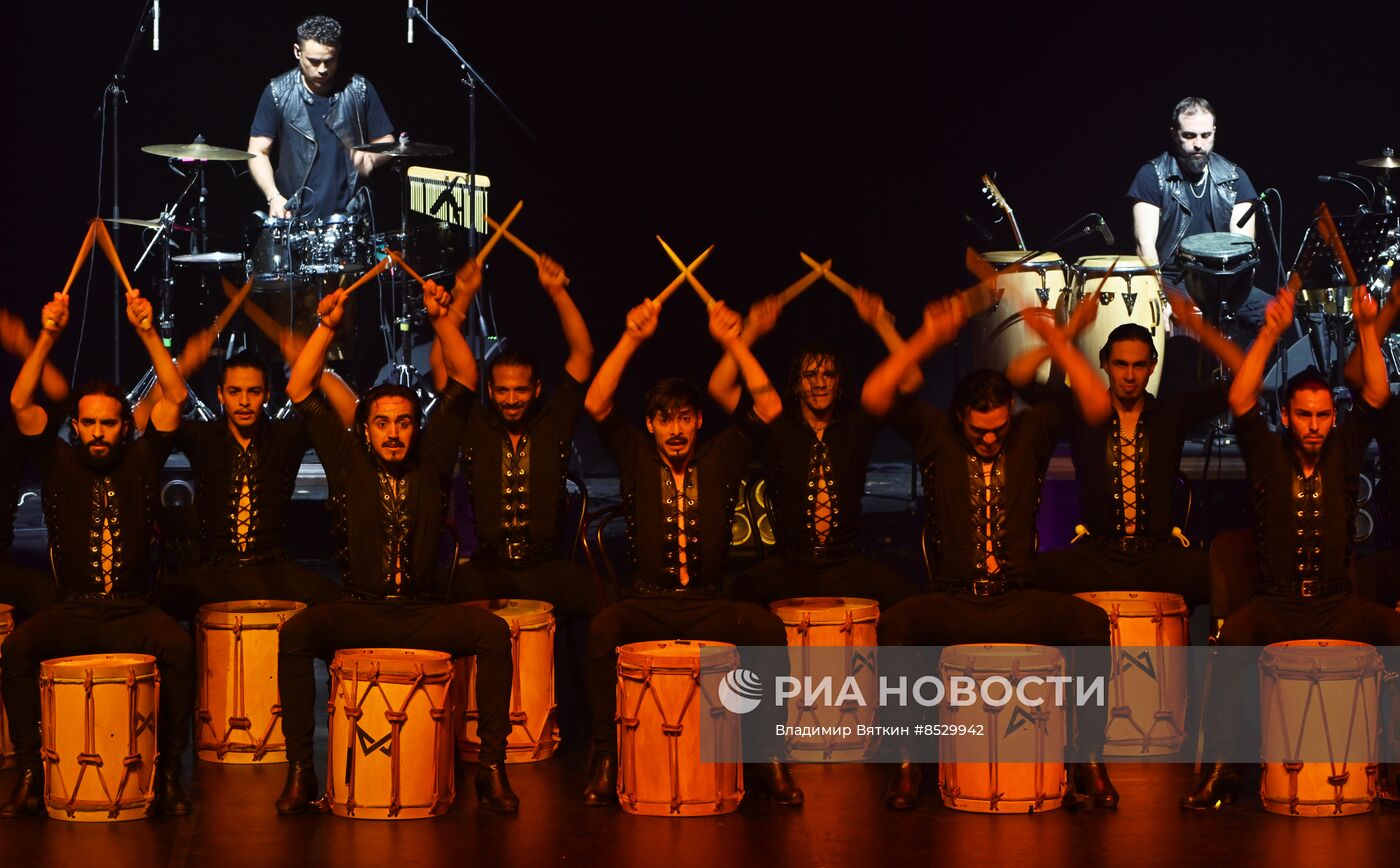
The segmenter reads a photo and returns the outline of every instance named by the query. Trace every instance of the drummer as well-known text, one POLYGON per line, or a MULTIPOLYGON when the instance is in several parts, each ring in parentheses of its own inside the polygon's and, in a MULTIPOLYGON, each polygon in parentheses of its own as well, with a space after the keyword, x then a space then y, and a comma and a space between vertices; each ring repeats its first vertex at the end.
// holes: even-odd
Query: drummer
POLYGON ((267 200, 269 216, 281 219, 294 215, 306 219, 320 219, 346 211, 362 179, 389 158, 349 149, 355 145, 393 141, 393 127, 373 85, 358 72, 343 83, 337 81, 342 31, 340 23, 326 16, 312 16, 297 26, 293 52, 298 66, 272 79, 262 93, 250 131, 248 151, 255 155, 249 162, 250 173, 267 200), (280 142, 275 173, 270 156, 274 142, 280 142))
MULTIPOLYGON (((1176 104, 1172 113, 1170 149, 1140 167, 1127 194, 1131 201, 1137 254, 1147 265, 1161 265, 1163 281, 1180 286, 1184 269, 1178 257, 1182 240, 1203 233, 1228 232, 1255 238, 1255 219, 1252 215, 1242 226, 1238 225, 1258 195, 1245 170, 1214 151, 1217 115, 1211 103, 1200 97, 1186 97, 1176 104)), ((1268 294, 1254 288, 1245 302, 1234 312, 1237 320, 1255 330, 1262 321, 1263 311, 1268 301, 1268 294)))

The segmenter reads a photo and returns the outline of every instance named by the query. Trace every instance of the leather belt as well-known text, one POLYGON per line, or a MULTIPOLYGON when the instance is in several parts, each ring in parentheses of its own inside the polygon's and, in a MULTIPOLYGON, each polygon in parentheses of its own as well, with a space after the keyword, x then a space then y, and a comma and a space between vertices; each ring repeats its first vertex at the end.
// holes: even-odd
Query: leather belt
POLYGON ((234 556, 222 554, 213 554, 206 556, 206 562, 212 565, 242 567, 260 565, 285 559, 285 552, 280 548, 275 550, 247 556, 234 556))
POLYGON ((794 545, 781 547, 781 552, 784 557, 796 560, 819 562, 825 562, 849 559, 859 554, 859 548, 850 542, 836 545, 810 545, 806 546, 794 545))
POLYGON ((1102 537, 1098 539, 1098 544, 1125 553, 1129 553, 1153 550, 1160 547, 1164 544, 1162 540, 1155 537, 1132 535, 1111 537, 1102 537))
POLYGON ((1330 596, 1350 592, 1352 588, 1351 581, 1347 579, 1340 579, 1329 581, 1318 579, 1305 579, 1297 582, 1287 584, 1277 583, 1267 585, 1264 589, 1274 593, 1309 598, 1330 596))
POLYGON ((942 582, 937 585, 938 590, 953 593, 970 593, 975 596, 989 597, 998 595, 1021 588, 1020 584, 1009 580, 1008 579, 975 579, 970 582, 942 582))
POLYGON ((557 549, 550 544, 531 541, 509 540, 496 543, 484 543, 478 548, 477 557, 485 560, 522 562, 557 554, 557 549))

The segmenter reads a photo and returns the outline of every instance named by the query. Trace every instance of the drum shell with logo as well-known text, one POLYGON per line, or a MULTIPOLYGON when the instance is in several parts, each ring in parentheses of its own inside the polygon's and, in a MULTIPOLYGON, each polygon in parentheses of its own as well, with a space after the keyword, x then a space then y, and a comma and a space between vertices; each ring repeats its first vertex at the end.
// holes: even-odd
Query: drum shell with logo
POLYGON ((1099 306, 1095 320, 1084 328, 1076 338, 1076 344, 1098 372, 1101 381, 1107 386, 1108 376, 1099 367, 1100 352, 1114 328, 1129 323, 1135 323, 1148 329, 1158 356, 1157 364, 1146 390, 1156 395, 1161 379, 1166 348, 1166 320, 1170 312, 1160 281, 1158 268, 1147 266, 1140 257, 1104 255, 1080 258, 1073 268, 1071 311, 1092 292, 1099 292, 1099 306))
POLYGON ((278 600, 247 600, 205 605, 197 612, 195 633, 198 665, 196 726, 196 753, 200 760, 238 764, 286 762, 277 671, 280 632, 285 622, 307 608, 304 603, 278 600))
POLYGON ((1112 756, 1157 756, 1177 753, 1184 742, 1189 681, 1188 661, 1188 609, 1182 596, 1168 592, 1084 592, 1075 595, 1104 609, 1109 615, 1113 665, 1107 696, 1110 707, 1103 753, 1112 756))
MULTIPOLYGON (((1027 255, 1026 251, 986 251, 981 257, 998 269, 992 288, 993 305, 971 318, 975 344, 974 356, 976 367, 1004 370, 1011 361, 1026 351, 1043 346, 1044 342, 1024 322, 1024 311, 1029 308, 1045 309, 1056 315, 1057 322, 1063 322, 1066 306, 1067 275, 1065 263, 1056 252, 1040 253, 1023 263, 1012 265, 1027 255)), ((1037 381, 1044 383, 1048 379, 1051 365, 1047 360, 1037 370, 1037 381)))
POLYGON ((101 822, 143 819, 153 800, 156 771, 159 680, 155 658, 151 655, 112 653, 50 659, 40 664, 40 686, 45 804, 50 818, 81 822, 101 822))
POLYGON ((628 644, 617 649, 618 795, 622 810, 632 814, 677 817, 711 816, 736 812, 744 794, 741 762, 742 733, 738 715, 725 709, 719 699, 720 682, 740 663, 736 647, 726 643, 679 640, 628 644), (702 762, 703 755, 737 758, 733 762, 702 762))
POLYGON ((1380 685, 1384 664, 1374 646, 1341 640, 1300 640, 1266 645, 1259 657, 1262 773, 1259 792, 1265 811, 1292 816, 1331 817, 1370 812, 1374 807, 1379 783, 1374 774, 1380 753, 1380 685))
POLYGON ((838 697, 847 678, 852 677, 866 703, 849 702, 841 707, 833 707, 825 697, 805 708, 802 693, 789 700, 787 724, 800 734, 787 736, 787 748, 792 759, 815 761, 858 761, 864 759, 873 742, 870 735, 857 735, 860 726, 870 727, 874 722, 879 685, 876 656, 879 601, 864 598, 812 597, 787 599, 771 603, 770 608, 783 622, 788 641, 791 675, 802 685, 829 682, 831 701, 838 697), (840 727, 849 727, 851 736, 836 735, 840 727), (829 649, 813 653, 814 648, 829 649))
MULTIPOLYGON (((12 767, 16 764, 15 751, 9 735, 8 719, 2 701, 0 701, 0 769, 12 767)), ((0 667, 3 667, 3 642, 13 630, 14 626, 13 609, 11 605, 0 603, 0 667)))
POLYGON ((1259 261, 1257 244, 1249 236, 1226 232, 1212 232, 1188 236, 1182 240, 1177 253, 1177 259, 1183 269, 1183 279, 1187 292, 1208 318, 1213 318, 1223 305, 1229 311, 1237 310, 1247 299, 1253 287, 1254 273, 1259 261))
MULTIPOLYGON (((939 784, 944 805, 957 810, 980 813, 1027 813, 1059 809, 1066 791, 1064 752, 1067 728, 1065 709, 1057 703, 1055 686, 1045 683, 1029 685, 1022 690, 1031 701, 1040 700, 1040 706, 1026 706, 1015 696, 1014 689, 1021 683, 1012 674, 1042 678, 1065 675, 1065 661, 1057 649, 1046 646, 1010 644, 953 645, 943 650, 938 671, 946 686, 954 676, 970 676, 979 686, 994 675, 1007 678, 1014 690, 1009 703, 993 709, 978 700, 972 705, 957 707, 945 701, 940 717, 941 726, 979 728, 981 733, 939 735, 939 784)), ((1073 701, 1066 690, 1065 703, 1073 701)))
POLYGON ((446 653, 414 649, 344 649, 337 651, 330 668, 331 690, 329 717, 327 800, 335 815, 365 819, 410 819, 432 817, 446 813, 455 797, 454 744, 451 729, 451 684, 454 672, 451 657, 446 653))
POLYGON ((370 267, 372 256, 367 223, 359 216, 341 213, 304 223, 304 243, 300 271, 307 275, 327 275, 357 273, 370 267))
MULTIPOLYGON (((506 763, 544 761, 553 755, 559 743, 556 713, 554 655, 555 620, 551 603, 529 600, 479 600, 467 604, 487 609, 507 622, 511 631, 513 668, 510 707, 511 730, 507 740, 506 763)), ((477 733, 476 672, 473 656, 455 660, 456 674, 454 681, 457 748, 460 759, 475 763, 479 759, 480 743, 477 733)))

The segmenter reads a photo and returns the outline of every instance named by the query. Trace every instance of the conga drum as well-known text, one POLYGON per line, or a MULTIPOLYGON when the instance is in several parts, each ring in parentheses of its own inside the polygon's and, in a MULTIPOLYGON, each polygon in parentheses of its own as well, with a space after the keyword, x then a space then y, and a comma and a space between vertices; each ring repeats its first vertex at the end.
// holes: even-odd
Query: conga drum
MULTIPOLYGON (((879 695, 876 657, 879 601, 861 598, 813 597, 782 600, 772 603, 770 609, 783 621, 788 641, 791 673, 802 684, 819 684, 826 678, 832 686, 832 697, 836 697, 848 678, 853 678, 865 698, 879 695)), ((793 759, 808 761, 858 761, 864 759, 873 741, 871 735, 856 735, 863 725, 868 733, 875 716, 875 705, 848 701, 838 707, 833 704, 808 705, 805 692, 788 705, 789 732, 807 733, 787 736, 788 752, 793 759), (848 730, 849 737, 836 734, 848 730)))
MULTIPOLYGON (((15 763, 15 751, 9 736, 8 720, 4 710, 3 701, 0 701, 0 769, 12 767, 15 763)), ((3 642, 14 629, 13 606, 6 604, 0 604, 0 666, 3 666, 3 642)))
POLYGON ((1165 320, 1170 311, 1161 286, 1158 269, 1145 264, 1140 257, 1104 255, 1080 258, 1074 267, 1071 307, 1079 305, 1092 293, 1098 292, 1099 306, 1096 318, 1082 330, 1076 339, 1077 346, 1091 361, 1103 382, 1107 385, 1107 376, 1098 366, 1099 354, 1111 332, 1120 325, 1135 323, 1147 328, 1158 356, 1158 364, 1148 382, 1147 390, 1156 394, 1162 373, 1166 346, 1165 320))
POLYGON ((941 713, 939 781, 943 805, 957 810, 980 813, 1028 813, 1059 809, 1066 791, 1064 752, 1066 741, 1066 712, 1056 700, 1056 686, 1045 679, 1064 676, 1066 663, 1058 650, 1047 646, 1010 644, 954 645, 943 650, 939 666, 942 683, 950 685, 954 677, 969 677, 976 686, 977 700, 969 705, 955 706, 945 698, 941 713), (1007 701, 998 705, 983 701, 983 696, 994 696, 999 703, 1004 694, 1007 701))
POLYGON ((330 668, 331 692, 329 719, 327 798, 334 815, 367 819, 414 819, 446 814, 455 796, 450 686, 454 673, 451 657, 446 653, 412 649, 345 649, 337 651, 330 668))
MULTIPOLYGON (((511 730, 507 740, 506 763, 534 762, 551 758, 559 743, 556 716, 554 666, 555 620, 550 603, 530 600, 480 600, 467 604, 486 608, 507 622, 511 631, 513 668, 510 713, 511 730)), ((454 726, 459 759, 478 762, 480 747, 477 731, 479 717, 476 700, 475 657, 464 657, 457 660, 454 688, 457 694, 454 704, 461 723, 454 726)))
POLYGON ((286 621, 307 607, 301 602, 272 600, 249 600, 204 605, 197 613, 195 630, 198 662, 196 755, 204 761, 244 764, 258 762, 279 763, 286 761, 277 673, 280 630, 286 621))
POLYGON ((1108 689, 1109 708, 1104 755, 1121 756, 1165 755, 1177 753, 1184 742, 1188 685, 1188 608, 1180 595, 1154 592, 1088 592, 1075 595, 1104 609, 1109 617, 1113 664, 1108 689))
POLYGON ((1302 640, 1271 644, 1263 649, 1259 658, 1263 772, 1259 790, 1265 811, 1292 816, 1335 817, 1372 811, 1378 790, 1377 769, 1380 747, 1380 684, 1384 665, 1375 647, 1362 643, 1337 640, 1302 640))
POLYGON ((83 823, 143 819, 153 800, 157 751, 157 714, 160 684, 154 656, 114 653, 57 658, 40 663, 40 681, 45 800, 49 817, 83 823))
POLYGON ((1179 246, 1178 258, 1183 267, 1183 279, 1187 292, 1208 319, 1216 319, 1223 307, 1234 312, 1246 301, 1252 289, 1255 269, 1259 262, 1256 242, 1248 236, 1229 232, 1208 232, 1185 237, 1179 246))
POLYGON ((622 810, 634 814, 678 817, 719 815, 737 811, 744 793, 740 757, 742 734, 738 716, 724 708, 719 699, 720 682, 739 665, 738 650, 731 644, 699 641, 662 641, 629 644, 618 648, 617 716, 619 769, 618 794, 622 810), (711 757, 735 757, 735 761, 701 762, 706 746, 711 757))
MULTIPOLYGON (((992 285, 992 306, 972 317, 976 363, 978 367, 1004 370, 1011 361, 1027 350, 1042 346, 1044 342, 1025 323, 1025 310, 1035 308, 1047 310, 1062 318, 1067 284, 1065 263, 1056 252, 1039 253, 1024 262, 1016 263, 1028 255, 1026 251, 987 251, 980 256, 999 270, 992 285)), ((1051 364, 1047 360, 1037 371, 1037 380, 1043 383, 1048 379, 1051 364)))

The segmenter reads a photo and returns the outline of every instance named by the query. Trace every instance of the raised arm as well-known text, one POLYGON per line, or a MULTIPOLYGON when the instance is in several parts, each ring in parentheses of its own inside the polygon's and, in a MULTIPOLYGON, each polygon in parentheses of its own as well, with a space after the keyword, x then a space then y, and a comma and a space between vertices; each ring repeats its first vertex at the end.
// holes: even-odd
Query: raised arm
POLYGON ((549 295, 556 308, 569 352, 564 368, 575 381, 585 383, 591 373, 594 350, 586 324, 576 305, 566 289, 567 280, 564 269, 559 263, 545 255, 540 255, 538 263, 538 276, 541 285, 549 295))
MULTIPOLYGON (((465 321, 472 300, 482 285, 482 272, 474 258, 469 256, 463 264, 455 273, 455 280, 451 293, 450 306, 459 325, 465 321)), ((442 350, 438 342, 434 341, 430 351, 429 365, 432 375, 434 390, 440 393, 446 387, 448 376, 442 357, 442 350)))
POLYGON ((476 363, 469 346, 461 330, 461 318, 451 306, 451 294, 430 279, 423 287, 425 307, 436 337, 436 343, 441 349, 444 369, 448 377, 473 392, 477 390, 478 374, 476 363))
MULTIPOLYGON (((888 352, 892 354, 899 351, 904 345, 905 341, 896 329, 893 317, 884 306, 882 297, 859 286, 851 298, 860 319, 880 337, 888 352)), ((924 380, 921 367, 917 365, 907 367, 897 386, 899 394, 914 394, 922 387, 924 380)))
POLYGON ((752 398, 755 413, 764 423, 770 423, 782 413, 781 399, 761 365, 742 339, 742 326, 741 317, 721 301, 710 307, 709 316, 709 328, 712 336, 736 362, 752 398))
POLYGON ((875 368, 867 378, 862 389, 862 406, 872 415, 883 416, 889 412, 907 368, 918 365, 955 337, 968 316, 966 305, 961 295, 932 300, 925 306, 922 325, 901 347, 875 368))
MULTIPOLYGON (((17 358, 23 360, 27 358, 33 350, 35 341, 21 318, 0 307, 0 346, 17 358)), ((50 361, 45 361, 40 376, 40 387, 50 402, 57 404, 66 399, 69 393, 69 385, 67 380, 50 361)))
POLYGON ((1287 287, 1280 290, 1274 299, 1267 305, 1263 326, 1247 352, 1240 367, 1231 383, 1229 394, 1230 411, 1237 416, 1247 413, 1255 406, 1266 368, 1278 339, 1293 322, 1295 291, 1287 287))
POLYGON ((659 319, 660 306, 650 299, 645 299, 642 303, 631 309, 627 316, 625 330, 618 342, 599 368, 590 385, 585 400, 585 409, 595 421, 601 421, 612 413, 615 394, 622 375, 638 347, 655 333, 659 319))
POLYGON ((1361 394, 1364 401, 1374 408, 1381 408, 1390 398, 1388 374, 1380 348, 1377 304, 1364 286, 1357 286, 1354 291, 1352 308, 1355 319, 1358 344, 1354 354, 1361 357, 1362 379, 1361 394))
MULTIPOLYGON (((739 383, 740 375, 739 365, 731 354, 725 352, 709 377, 708 394, 729 414, 738 406, 742 393, 739 383)), ((741 341, 750 349, 758 339, 772 331, 781 313, 782 305, 777 296, 767 296, 754 303, 751 307, 741 326, 741 341)))
POLYGON ((1056 326, 1051 312, 1035 308, 1035 314, 1026 318, 1026 324, 1044 340, 1051 359, 1067 376, 1069 384, 1080 406, 1081 413, 1086 423, 1091 426, 1098 425, 1107 419, 1112 411, 1111 400, 1093 368, 1083 354, 1065 335, 1064 330, 1056 326))
POLYGON ((150 301, 142 297, 138 290, 132 289, 126 295, 127 306, 126 315, 151 359, 161 393, 150 409, 150 422, 159 431, 166 432, 173 431, 179 426, 181 413, 188 391, 185 381, 154 326, 154 313, 150 301))
MULTIPOLYGON (((1009 363, 1006 372, 1009 381, 1017 388, 1025 386, 1033 380, 1040 365, 1052 358, 1052 352, 1048 345, 1043 344, 1022 353, 1009 363)), ((1072 311, 1067 321, 1061 329, 1061 333, 1072 343, 1083 330, 1096 319, 1099 305, 1099 293, 1094 292, 1088 294, 1072 311)), ((1029 311, 1023 313, 1024 320, 1029 311)))
POLYGON ((52 300, 45 304, 41 316, 42 330, 24 361, 12 389, 10 402, 20 433, 31 436, 41 433, 47 425, 48 417, 45 409, 34 401, 43 368, 47 363, 51 350, 67 324, 69 309, 69 298, 66 294, 55 293, 52 300))
POLYGON ((306 341, 291 368, 286 388, 289 399, 296 403, 304 401, 319 385, 324 369, 326 356, 344 312, 345 289, 337 289, 322 298, 318 307, 319 324, 306 341))
MULTIPOLYGON (((1397 278, 1392 284, 1390 293, 1386 305, 1380 309, 1375 321, 1374 330, 1378 341, 1384 336, 1389 334, 1397 316, 1400 312, 1400 278, 1397 278)), ((1348 357, 1344 370, 1344 377, 1349 386, 1358 390, 1362 387, 1363 379, 1362 358, 1359 345, 1348 357)))
POLYGON ((1183 292, 1173 287, 1163 287, 1174 317, 1187 331, 1196 336, 1199 343, 1213 354, 1233 373, 1238 373, 1244 360, 1244 351, 1212 325, 1203 319, 1192 300, 1183 292))

